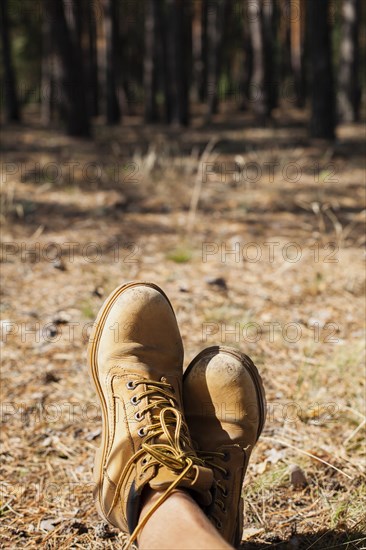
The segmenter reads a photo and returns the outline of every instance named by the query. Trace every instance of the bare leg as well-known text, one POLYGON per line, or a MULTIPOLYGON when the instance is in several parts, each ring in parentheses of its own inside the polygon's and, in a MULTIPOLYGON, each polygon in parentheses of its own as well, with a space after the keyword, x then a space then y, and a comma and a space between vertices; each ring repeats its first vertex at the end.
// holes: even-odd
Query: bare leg
MULTIPOLYGON (((222 550, 233 549, 230 545, 226 543, 219 533, 207 518, 198 505, 188 493, 182 490, 175 490, 160 506, 149 519, 138 537, 138 545, 141 550, 182 550, 222 550)), ((140 521, 161 495, 158 491, 148 491, 140 515, 140 521)))

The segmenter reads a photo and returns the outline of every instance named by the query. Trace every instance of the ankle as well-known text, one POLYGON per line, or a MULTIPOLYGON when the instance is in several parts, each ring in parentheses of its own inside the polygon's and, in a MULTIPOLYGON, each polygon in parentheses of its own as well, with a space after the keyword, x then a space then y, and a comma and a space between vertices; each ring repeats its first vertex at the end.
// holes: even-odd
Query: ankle
MULTIPOLYGON (((138 545, 140 549, 148 548, 150 550, 167 550, 172 548, 172 540, 176 541, 173 546, 177 549, 206 550, 222 550, 232 548, 222 538, 195 501, 186 490, 175 489, 168 497, 152 514, 138 535, 138 545)), ((143 520, 159 499, 163 493, 149 488, 144 491, 142 508, 140 513, 139 522, 143 520)))

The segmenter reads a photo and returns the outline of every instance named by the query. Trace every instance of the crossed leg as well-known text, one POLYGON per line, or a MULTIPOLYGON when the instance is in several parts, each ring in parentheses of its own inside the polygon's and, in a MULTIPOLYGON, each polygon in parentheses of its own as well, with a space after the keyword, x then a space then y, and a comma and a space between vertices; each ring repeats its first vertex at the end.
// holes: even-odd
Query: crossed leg
MULTIPOLYGON (((147 521, 138 538, 138 543, 141 550, 196 550, 225 550, 233 548, 221 536, 191 496, 185 490, 175 490, 160 506, 147 521)), ((160 496, 159 492, 150 490, 146 495, 140 516, 140 522, 160 496)))

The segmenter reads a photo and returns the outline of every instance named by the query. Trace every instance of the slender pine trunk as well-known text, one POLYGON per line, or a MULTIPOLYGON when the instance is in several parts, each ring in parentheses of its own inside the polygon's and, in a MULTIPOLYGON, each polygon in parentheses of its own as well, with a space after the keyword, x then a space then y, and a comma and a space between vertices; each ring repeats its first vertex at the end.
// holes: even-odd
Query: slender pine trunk
POLYGON ((7 0, 1 0, 0 5, 0 25, 2 48, 2 53, 4 68, 4 104, 5 118, 7 122, 18 122, 20 119, 20 112, 15 73, 13 63, 11 48, 11 43, 9 26, 10 24, 8 14, 8 4, 7 0))

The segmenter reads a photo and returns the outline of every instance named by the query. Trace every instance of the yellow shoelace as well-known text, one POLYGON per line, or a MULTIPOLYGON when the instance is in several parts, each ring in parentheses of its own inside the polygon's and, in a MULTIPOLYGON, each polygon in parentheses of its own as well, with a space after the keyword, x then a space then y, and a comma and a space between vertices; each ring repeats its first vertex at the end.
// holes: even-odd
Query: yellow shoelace
POLYGON ((132 388, 141 385, 145 385, 147 389, 138 395, 138 401, 148 396, 148 403, 139 412, 138 419, 142 419, 146 412, 153 409, 158 409, 152 416, 153 423, 144 427, 143 432, 144 442, 139 450, 128 461, 120 477, 110 511, 116 505, 124 480, 129 474, 134 465, 145 454, 146 460, 141 469, 141 474, 148 468, 154 465, 164 466, 175 473, 177 477, 139 523, 131 535, 127 544, 128 548, 135 541, 139 533, 153 513, 168 497, 184 478, 188 475, 195 465, 204 465, 203 460, 198 458, 191 446, 188 429, 179 410, 177 401, 173 394, 173 389, 163 376, 162 381, 148 380, 134 380, 132 388), (156 443, 152 441, 160 436, 165 436, 167 443, 156 443))

